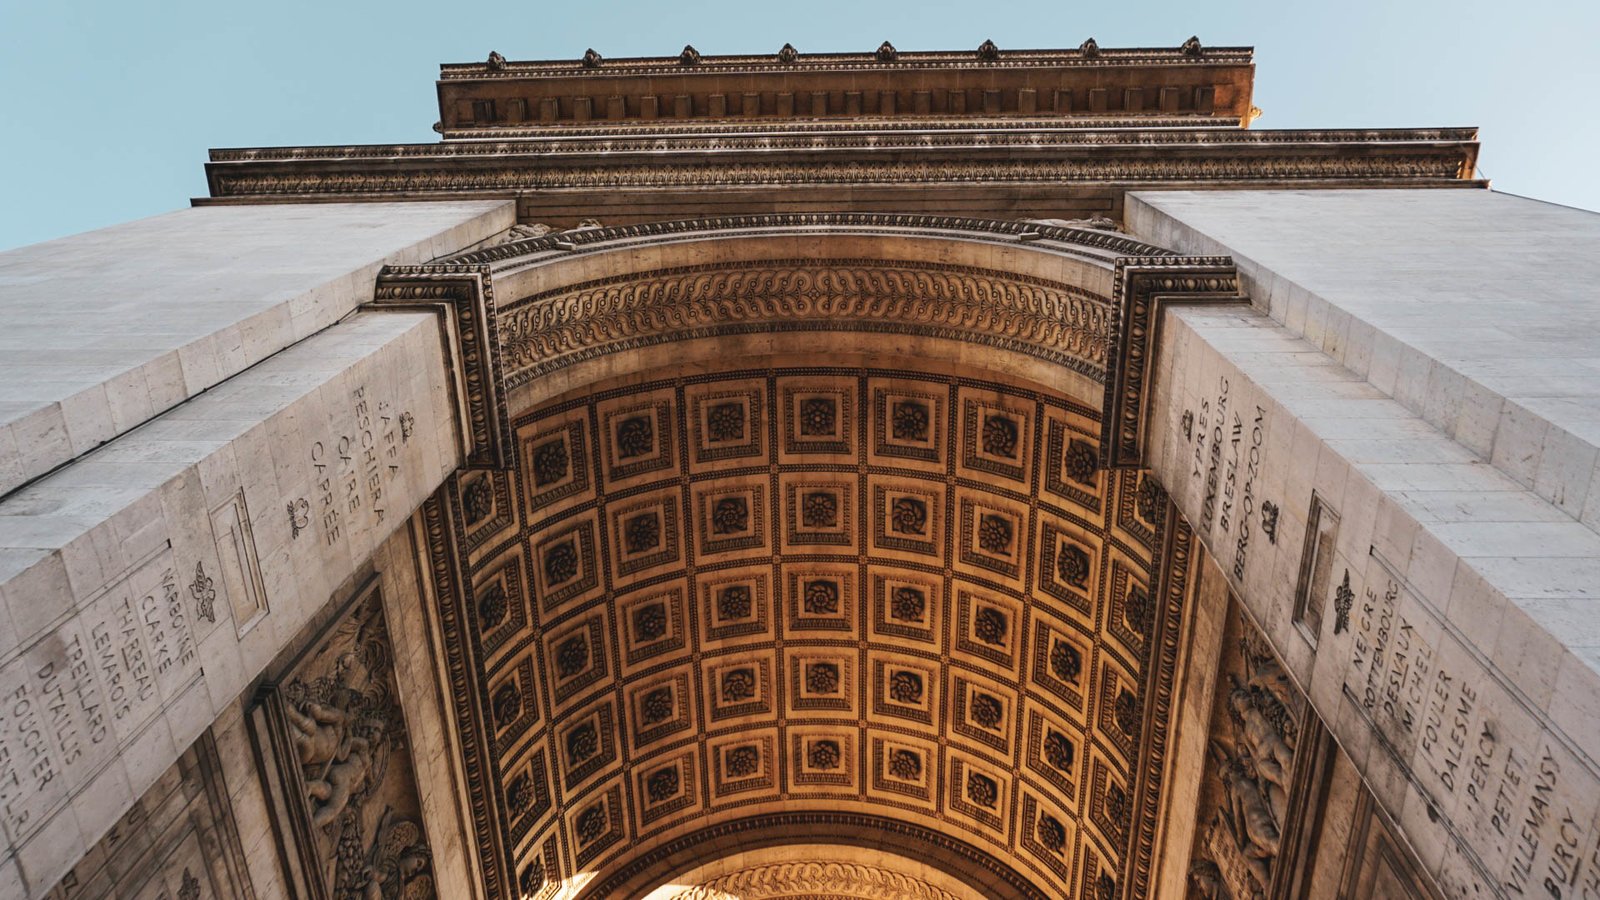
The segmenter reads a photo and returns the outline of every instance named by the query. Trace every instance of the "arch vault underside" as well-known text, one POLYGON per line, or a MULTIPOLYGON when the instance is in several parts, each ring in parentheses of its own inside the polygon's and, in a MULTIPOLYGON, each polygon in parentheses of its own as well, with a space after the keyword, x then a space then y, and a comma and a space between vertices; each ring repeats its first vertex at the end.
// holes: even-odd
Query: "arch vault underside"
POLYGON ((1149 881, 1182 611, 1191 593, 1195 546, 1186 523, 1138 462, 1153 331, 1162 302, 1238 299, 1228 260, 1180 258, 1109 232, 1041 224, 862 216, 768 217, 568 232, 480 249, 442 265, 389 270, 380 280, 377 305, 434 307, 446 318, 467 467, 425 507, 431 574, 481 872, 491 896, 542 896, 577 886, 588 896, 640 895, 712 857, 800 840, 893 849, 990 896, 1141 896, 1149 881))

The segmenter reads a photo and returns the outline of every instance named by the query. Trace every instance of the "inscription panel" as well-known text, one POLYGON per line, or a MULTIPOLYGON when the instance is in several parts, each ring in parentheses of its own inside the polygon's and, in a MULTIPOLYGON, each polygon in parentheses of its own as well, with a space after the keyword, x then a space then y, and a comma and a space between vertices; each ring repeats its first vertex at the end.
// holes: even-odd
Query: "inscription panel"
POLYGON ((170 549, 164 548, 114 583, 73 617, 0 670, 0 823, 15 844, 32 834, 76 788, 84 785, 133 741, 165 705, 193 687, 201 674, 195 638, 170 549))
POLYGON ((1405 779, 1406 790, 1425 802, 1429 816, 1404 820, 1405 828, 1439 828, 1448 856, 1463 864, 1443 866, 1441 888, 1451 897, 1487 896, 1600 897, 1600 829, 1596 823, 1600 773, 1555 729, 1517 687, 1495 671, 1455 631, 1434 606, 1414 592, 1376 552, 1368 560, 1366 586, 1351 611, 1352 654, 1342 693, 1380 738, 1379 745, 1405 779))

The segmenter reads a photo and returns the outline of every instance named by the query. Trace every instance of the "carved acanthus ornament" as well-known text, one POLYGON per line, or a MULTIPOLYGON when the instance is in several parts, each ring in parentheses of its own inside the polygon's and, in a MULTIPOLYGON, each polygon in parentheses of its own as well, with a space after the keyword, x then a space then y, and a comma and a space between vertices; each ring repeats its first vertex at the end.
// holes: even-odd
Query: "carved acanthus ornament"
POLYGON ((532 297, 503 312, 501 323, 507 384, 514 387, 551 370, 602 352, 677 338, 754 330, 781 330, 803 327, 907 331, 947 335, 964 334, 1050 358, 1074 370, 1099 378, 1103 373, 1108 346, 1110 312, 1105 302, 1081 289, 982 270, 866 260, 839 261, 834 266, 793 259, 737 269, 724 266, 674 270, 580 284, 553 294, 532 297))

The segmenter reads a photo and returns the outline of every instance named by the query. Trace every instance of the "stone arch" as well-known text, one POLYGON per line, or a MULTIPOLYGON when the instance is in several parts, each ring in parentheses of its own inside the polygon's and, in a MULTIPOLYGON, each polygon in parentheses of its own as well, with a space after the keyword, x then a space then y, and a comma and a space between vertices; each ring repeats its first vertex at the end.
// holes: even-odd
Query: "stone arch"
POLYGON ((886 216, 775 216, 566 232, 481 249, 440 264, 385 271, 376 304, 436 307, 446 318, 468 471, 450 482, 425 514, 483 869, 495 894, 531 896, 573 874, 608 876, 632 852, 740 822, 751 834, 780 825, 772 815, 749 817, 741 791, 819 821, 832 809, 935 834, 946 819, 974 846, 1017 896, 1138 888, 1148 873, 1164 749, 1178 613, 1188 592, 1189 534, 1152 479, 1137 472, 1145 384, 1162 302, 1237 297, 1227 260, 1180 258, 1109 232, 1047 225, 886 216), (704 434, 713 398, 757 450, 727 457, 704 434), (890 579, 927 589, 913 628, 888 622, 890 579), (744 607, 766 608, 714 620, 713 587, 745 578, 744 607), (850 700, 798 704, 810 664, 850 700), (669 740, 650 736, 648 706, 689 724, 669 740), (894 752, 917 758, 915 779, 888 775, 894 752), (801 521, 813 494, 842 521, 801 521), (913 426, 886 439, 902 399, 913 426), (633 651, 661 639, 675 645, 658 657, 633 651), (468 520, 465 479, 477 485, 468 520))

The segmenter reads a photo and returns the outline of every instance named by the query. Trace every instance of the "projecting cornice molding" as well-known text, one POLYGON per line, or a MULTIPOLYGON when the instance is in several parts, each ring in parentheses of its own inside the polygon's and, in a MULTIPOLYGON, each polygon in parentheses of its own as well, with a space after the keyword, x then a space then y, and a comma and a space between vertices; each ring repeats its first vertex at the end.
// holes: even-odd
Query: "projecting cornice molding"
POLYGON ((1116 321, 1105 387, 1104 422, 1105 433, 1101 444, 1102 464, 1113 468, 1142 466, 1148 426, 1150 394, 1155 368, 1163 310, 1170 304, 1241 304, 1249 301, 1240 291, 1236 268, 1230 257, 1187 257, 1165 256, 1116 260, 1114 298, 1116 321))
POLYGON ((502 196, 541 190, 595 191, 621 188, 650 191, 714 188, 848 187, 858 185, 1070 184, 1096 187, 1112 195, 1133 187, 1400 186, 1472 186, 1477 149, 1472 130, 1324 132, 1268 132, 1183 129, 1052 131, 1007 128, 978 133, 929 130, 866 134, 856 131, 666 135, 565 135, 554 139, 414 145, 214 151, 207 169, 213 202, 279 202, 318 199, 433 199, 502 196))
POLYGON ((432 311, 440 316, 445 359, 451 379, 451 389, 464 463, 468 467, 504 467, 509 464, 511 448, 500 357, 500 344, 491 283, 487 266, 465 264, 449 266, 409 266, 387 267, 378 278, 374 299, 366 308, 432 311))

